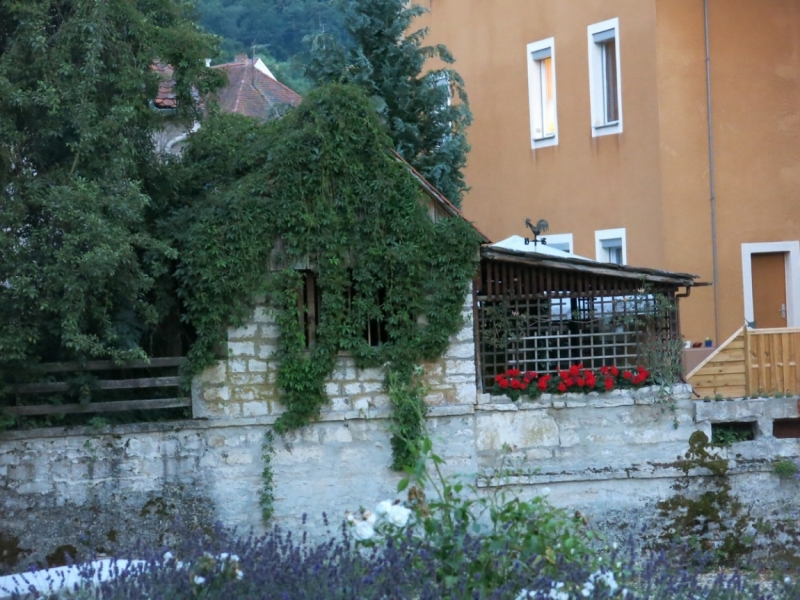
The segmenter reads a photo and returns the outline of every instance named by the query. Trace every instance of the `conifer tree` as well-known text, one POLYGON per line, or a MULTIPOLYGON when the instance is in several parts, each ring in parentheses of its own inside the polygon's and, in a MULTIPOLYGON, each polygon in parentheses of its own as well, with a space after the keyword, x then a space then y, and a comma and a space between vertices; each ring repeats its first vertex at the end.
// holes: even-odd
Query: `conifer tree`
POLYGON ((347 0, 340 3, 344 16, 345 41, 341 42, 332 35, 321 34, 311 38, 307 74, 317 83, 336 82, 356 84, 365 88, 384 117, 397 152, 422 174, 458 207, 467 189, 463 173, 469 148, 465 131, 472 118, 463 81, 457 72, 447 66, 456 61, 444 45, 424 45, 427 29, 412 30, 413 20, 425 11, 417 5, 408 6, 406 0, 347 0))

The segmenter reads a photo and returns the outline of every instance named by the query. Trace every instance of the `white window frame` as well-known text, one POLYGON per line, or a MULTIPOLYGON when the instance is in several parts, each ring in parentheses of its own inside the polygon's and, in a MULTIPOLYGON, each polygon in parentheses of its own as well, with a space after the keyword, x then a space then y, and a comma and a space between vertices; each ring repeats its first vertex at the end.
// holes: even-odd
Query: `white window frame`
POLYGON ((609 264, 606 248, 603 247, 603 241, 621 239, 622 265, 628 265, 627 254, 626 228, 615 228, 617 229, 595 230, 596 261, 609 264))
POLYGON ((617 134, 623 132, 623 111, 620 52, 619 19, 615 18, 588 26, 587 30, 589 59, 589 75, 592 135, 594 137, 617 134), (604 63, 603 59, 604 45, 594 40, 596 36, 600 36, 610 31, 609 37, 615 39, 617 88, 618 120, 609 123, 606 118, 606 103, 604 63))
POLYGON ((752 255, 760 253, 786 253, 786 264, 785 269, 786 283, 787 327, 800 327, 800 241, 781 241, 783 242, 741 243, 744 305, 744 318, 747 323, 751 323, 755 320, 752 281, 752 255))
POLYGON ((567 233, 563 234, 545 234, 545 238, 547 241, 547 246, 551 246, 554 244, 567 244, 569 248, 568 252, 571 254, 574 254, 573 238, 573 233, 567 233))
POLYGON ((531 141, 531 147, 535 149, 558 145, 558 120, 556 59, 554 37, 527 44, 527 58, 531 141), (553 80, 554 134, 544 135, 536 129, 544 130, 544 94, 545 90, 542 84, 542 78, 540 60, 535 59, 533 55, 548 52, 552 64, 553 80))

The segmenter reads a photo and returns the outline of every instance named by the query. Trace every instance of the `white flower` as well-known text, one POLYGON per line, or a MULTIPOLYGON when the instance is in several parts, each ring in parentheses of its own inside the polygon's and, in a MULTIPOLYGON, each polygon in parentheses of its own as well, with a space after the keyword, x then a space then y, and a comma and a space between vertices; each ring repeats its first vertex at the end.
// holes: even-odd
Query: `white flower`
POLYGON ((238 555, 237 555, 233 554, 235 555, 230 555, 230 560, 238 563, 240 559, 239 559, 238 555))
POLYGON ((784 583, 786 584, 790 584, 791 582, 791 577, 787 576, 784 579, 784 583))
POLYGON ((219 555, 219 559, 223 561, 225 561, 229 558, 229 554, 227 553, 223 553, 219 555))
POLYGON ((370 511, 365 511, 363 514, 363 519, 371 525, 374 526, 377 520, 377 518, 376 514, 370 511))
POLYGON ((173 560, 174 556, 171 552, 168 551, 164 553, 163 557, 163 561, 166 562, 173 560))
POLYGON ((201 585, 205 583, 206 581, 206 579, 204 577, 200 576, 195 576, 194 579, 194 583, 197 585, 201 585))
POLYGON ((237 569, 236 572, 236 578, 239 580, 243 579, 243 573, 241 570, 237 569))
POLYGON ((387 513, 386 518, 390 523, 398 527, 405 527, 411 515, 411 510, 401 505, 393 505, 387 513))
POLYGON ((613 573, 609 571, 605 572, 598 570, 589 576, 589 580, 584 585, 584 590, 589 586, 590 591, 594 589, 594 584, 601 582, 608 590, 612 595, 616 592, 619 586, 614 577, 613 573))
POLYGON ((562 582, 553 582, 551 590, 549 592, 548 597, 552 600, 571 600, 568 592, 562 591, 558 591, 566 585, 562 582))
POLYGON ((542 497, 546 497, 551 493, 551 489, 549 487, 545 487, 540 492, 542 497))
POLYGON ((354 536, 356 540, 361 541, 365 541, 370 539, 375 536, 375 531, 373 527, 369 522, 365 521, 359 521, 354 528, 354 536))
MULTIPOLYGON (((560 582, 553 582, 551 588, 545 597, 551 600, 570 600, 570 596, 568 592, 559 590, 564 587, 564 583, 560 582)), ((523 588, 515 600, 531 600, 536 597, 539 597, 535 591, 529 591, 523 588)))
POLYGON ((379 503, 376 507, 375 512, 378 517, 385 517, 394 504, 389 500, 384 500, 379 503))
POLYGON ((348 511, 346 514, 346 521, 347 521, 349 525, 354 525, 356 520, 354 515, 348 511))

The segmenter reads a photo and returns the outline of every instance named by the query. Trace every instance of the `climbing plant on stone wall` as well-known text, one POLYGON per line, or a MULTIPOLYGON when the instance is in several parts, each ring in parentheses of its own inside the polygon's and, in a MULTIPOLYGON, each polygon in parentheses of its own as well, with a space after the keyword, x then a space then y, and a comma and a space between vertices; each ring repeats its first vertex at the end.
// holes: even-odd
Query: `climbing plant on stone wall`
POLYGON ((253 299, 266 293, 279 326, 277 386, 287 409, 274 426, 279 433, 299 427, 316 418, 327 399, 323 383, 332 374, 339 351, 350 352, 359 368, 383 367, 394 410, 393 465, 396 469, 413 463, 415 442, 421 437, 424 405, 415 366, 440 356, 462 324, 461 308, 476 266, 479 238, 469 223, 460 218, 431 219, 422 189, 406 165, 391 152, 392 142, 371 101, 357 87, 334 84, 317 89, 283 119, 263 124, 231 115, 211 117, 190 141, 180 166, 172 213, 161 225, 173 233, 180 259, 177 271, 179 293, 198 336, 188 355, 193 373, 215 363, 230 327, 240 325, 252 309, 253 299), (311 272, 321 300, 316 315, 311 315, 303 302, 311 272), (371 343, 364 334, 371 323, 381 323, 381 344, 371 343), (307 322, 314 319, 314 340, 310 344, 307 322))

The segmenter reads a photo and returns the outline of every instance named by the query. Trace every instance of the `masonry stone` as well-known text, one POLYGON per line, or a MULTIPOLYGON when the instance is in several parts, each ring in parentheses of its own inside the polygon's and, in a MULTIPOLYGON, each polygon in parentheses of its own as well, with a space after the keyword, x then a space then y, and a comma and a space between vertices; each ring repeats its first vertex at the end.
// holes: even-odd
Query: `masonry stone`
MULTIPOLYGON (((85 540, 107 539, 109 528, 119 532, 119 545, 140 537, 156 546, 164 540, 216 522, 261 531, 259 496, 263 485, 262 442, 284 409, 275 385, 276 363, 271 359, 278 331, 268 310, 257 306, 250 322, 231 334, 230 356, 194 379, 192 387, 192 421, 0 432, 0 535, 19 537, 21 547, 31 549, 28 559, 39 560, 60 545, 71 544, 87 555, 96 551, 85 540), (171 529, 176 516, 189 523, 182 531, 171 529)), ((515 464, 514 492, 527 499, 549 486, 553 504, 584 513, 596 524, 621 530, 652 524, 655 502, 671 494, 670 485, 680 473, 673 463, 686 449, 691 432, 701 430, 710 436, 712 423, 746 419, 758 423, 757 439, 720 450, 731 462, 735 489, 759 516, 774 516, 795 502, 796 488, 782 485, 770 471, 776 456, 794 460, 800 455, 796 440, 776 440, 771 433, 772 419, 798 417, 797 399, 759 399, 728 402, 693 402, 687 386, 674 386, 669 410, 653 388, 563 396, 544 394, 534 402, 477 392, 470 303, 465 322, 446 358, 425 364, 429 431, 447 474, 461 474, 467 483, 478 483, 478 472, 494 473, 503 464, 515 464)), ((380 369, 357 370, 352 356, 341 355, 325 390, 330 399, 314 424, 275 438, 271 463, 275 498, 275 523, 299 533, 304 513, 307 517, 306 531, 314 538, 324 537, 323 511, 334 526, 350 511, 395 497, 399 473, 391 471, 391 401, 382 388, 383 374, 380 369)), ((487 492, 503 482, 491 479, 481 484, 487 492)))
POLYGON ((234 356, 253 356, 255 352, 254 342, 228 342, 228 349, 230 354, 234 356))
POLYGON ((228 339, 240 340, 252 338, 256 335, 258 328, 257 324, 251 324, 242 327, 229 330, 228 335, 228 339))

